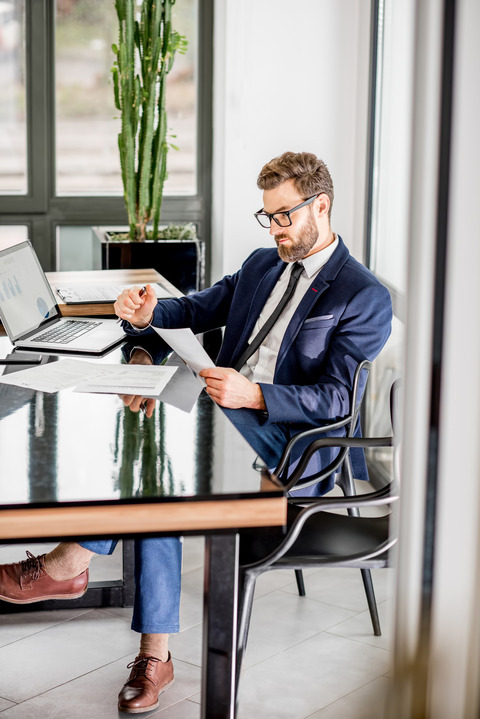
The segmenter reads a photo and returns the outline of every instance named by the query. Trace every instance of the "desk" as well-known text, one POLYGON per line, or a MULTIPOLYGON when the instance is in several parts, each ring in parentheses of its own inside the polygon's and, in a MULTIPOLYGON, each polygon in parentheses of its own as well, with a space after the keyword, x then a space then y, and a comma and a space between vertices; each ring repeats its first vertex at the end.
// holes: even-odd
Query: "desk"
MULTIPOLYGON (((157 404, 154 417, 150 420, 125 408, 119 397, 108 395, 89 395, 67 391, 56 394, 46 394, 0 384, 0 542, 30 539, 75 539, 108 536, 126 537, 193 533, 206 535, 204 628, 202 680, 202 717, 210 719, 234 717, 235 638, 236 632, 236 583, 238 568, 238 528, 281 526, 286 520, 286 500, 281 489, 272 484, 271 491, 259 491, 260 475, 252 466, 255 454, 224 414, 204 393, 200 396, 192 412, 188 414, 162 403, 157 404)), ((5 356, 10 349, 10 342, 0 337, 0 356, 5 356)), ((94 361, 120 361, 121 350, 117 349, 107 357, 94 361)))
POLYGON ((158 283, 176 297, 181 297, 182 293, 164 277, 154 269, 124 269, 122 270, 103 270, 46 272, 46 276, 51 286, 62 315, 67 316, 83 316, 114 315, 113 304, 105 303, 78 305, 67 305, 55 291, 55 286, 83 283, 97 285, 109 285, 129 284, 143 285, 149 283, 158 283))

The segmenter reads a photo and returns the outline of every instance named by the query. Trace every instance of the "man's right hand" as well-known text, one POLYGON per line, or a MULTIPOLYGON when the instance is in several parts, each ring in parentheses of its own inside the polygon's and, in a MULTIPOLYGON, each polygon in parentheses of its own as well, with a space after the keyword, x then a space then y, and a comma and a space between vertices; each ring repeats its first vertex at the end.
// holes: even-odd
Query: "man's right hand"
POLYGON ((117 316, 129 322, 136 327, 140 329, 146 327, 150 322, 152 318, 154 309, 157 304, 157 300, 155 292, 151 285, 147 284, 145 293, 141 296, 141 287, 124 290, 119 296, 114 304, 114 309, 117 316))

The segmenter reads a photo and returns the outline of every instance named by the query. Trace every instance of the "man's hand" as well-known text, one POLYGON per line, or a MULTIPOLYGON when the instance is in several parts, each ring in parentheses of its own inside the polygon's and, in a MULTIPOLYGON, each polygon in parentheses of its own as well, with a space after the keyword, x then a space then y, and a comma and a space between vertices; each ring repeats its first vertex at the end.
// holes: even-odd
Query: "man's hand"
MULTIPOLYGON (((125 406, 130 408, 131 411, 136 412, 143 410, 148 418, 149 418, 153 415, 156 399, 146 399, 138 395, 119 395, 125 406)), ((149 354, 145 351, 137 347, 133 352, 130 358, 129 364, 135 364, 152 365, 153 363, 149 354)))
POLYGON ((157 304, 157 300, 155 292, 151 285, 147 283, 145 292, 141 295, 141 287, 124 290, 119 296, 114 304, 114 309, 117 316, 129 322, 140 329, 146 327, 150 322, 155 308, 157 304))
POLYGON ((265 403, 261 389, 259 385, 251 382, 237 371, 231 368, 225 368, 213 367, 201 371, 199 374, 206 382, 207 386, 206 391, 215 402, 221 406, 232 409, 247 408, 262 410, 266 409, 265 403))

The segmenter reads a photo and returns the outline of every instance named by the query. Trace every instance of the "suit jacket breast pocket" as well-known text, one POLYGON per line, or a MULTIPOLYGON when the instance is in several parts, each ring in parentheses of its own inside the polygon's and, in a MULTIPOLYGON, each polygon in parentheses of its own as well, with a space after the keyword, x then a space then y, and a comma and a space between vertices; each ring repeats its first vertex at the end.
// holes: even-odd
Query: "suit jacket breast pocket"
POLYGON ((325 350, 328 343, 329 337, 334 328, 335 323, 335 319, 333 315, 326 315, 322 316, 312 317, 305 320, 297 336, 297 347, 299 352, 304 358, 315 359, 319 357, 325 350))

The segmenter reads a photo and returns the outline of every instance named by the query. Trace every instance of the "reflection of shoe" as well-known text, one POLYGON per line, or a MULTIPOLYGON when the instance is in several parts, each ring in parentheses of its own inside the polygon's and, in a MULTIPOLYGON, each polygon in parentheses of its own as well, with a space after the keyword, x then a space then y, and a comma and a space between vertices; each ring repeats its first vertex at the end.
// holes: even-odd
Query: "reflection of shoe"
POLYGON ((163 662, 154 657, 146 656, 139 656, 127 667, 132 669, 129 678, 119 694, 118 710, 128 713, 143 713, 154 709, 159 706, 158 696, 172 685, 174 681, 173 663, 169 652, 167 661, 163 662))
POLYGON ((27 550, 27 559, 17 563, 0 565, 0 599, 7 602, 19 604, 26 604, 49 599, 73 599, 81 597, 86 592, 88 583, 88 569, 73 579, 62 581, 56 581, 49 576, 45 569, 45 555, 35 557, 27 550))

